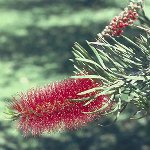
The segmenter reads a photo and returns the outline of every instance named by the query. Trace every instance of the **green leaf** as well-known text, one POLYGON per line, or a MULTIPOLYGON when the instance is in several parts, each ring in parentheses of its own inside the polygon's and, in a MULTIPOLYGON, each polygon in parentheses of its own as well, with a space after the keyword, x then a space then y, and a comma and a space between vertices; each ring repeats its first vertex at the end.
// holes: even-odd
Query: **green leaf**
POLYGON ((109 83, 109 81, 103 77, 99 75, 82 75, 84 76, 80 75, 76 75, 78 76, 71 76, 71 78, 83 78, 96 79, 101 79, 99 80, 104 81, 108 83, 109 83))
MULTIPOLYGON (((101 66, 102 66, 104 70, 107 70, 107 67, 105 65, 103 60, 99 54, 97 50, 97 48, 96 50, 93 46, 89 45, 92 51, 93 51, 97 58, 101 66)), ((88 44, 89 44, 89 43, 88 42, 88 44)))

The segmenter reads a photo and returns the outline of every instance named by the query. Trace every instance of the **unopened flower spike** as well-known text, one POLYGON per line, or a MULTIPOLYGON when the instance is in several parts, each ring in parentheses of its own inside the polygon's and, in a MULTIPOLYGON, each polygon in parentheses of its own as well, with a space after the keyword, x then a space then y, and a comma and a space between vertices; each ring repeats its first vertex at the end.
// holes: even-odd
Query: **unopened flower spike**
POLYGON ((119 36, 123 34, 125 28, 128 26, 132 25, 138 18, 139 14, 138 15, 139 10, 143 9, 142 8, 142 5, 139 3, 134 2, 130 2, 128 6, 117 16, 114 17, 108 26, 106 26, 104 30, 100 33, 103 36, 119 36))

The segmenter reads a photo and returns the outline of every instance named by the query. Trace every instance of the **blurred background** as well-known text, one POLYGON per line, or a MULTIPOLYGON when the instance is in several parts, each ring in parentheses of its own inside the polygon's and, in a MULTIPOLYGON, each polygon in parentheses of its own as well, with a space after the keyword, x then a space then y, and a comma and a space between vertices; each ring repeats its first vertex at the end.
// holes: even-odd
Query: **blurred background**
MULTIPOLYGON (((115 15, 117 15, 120 10, 127 5, 128 0, 46 0, 0 0, 0 150, 80 150, 126 150, 130 149, 143 150, 150 150, 150 121, 145 119, 134 121, 122 120, 126 118, 126 114, 121 116, 120 121, 109 127, 101 127, 99 121, 93 123, 88 126, 76 131, 51 134, 45 134, 39 137, 23 137, 21 133, 16 128, 15 123, 8 120, 3 112, 5 111, 7 102, 19 92, 28 90, 30 88, 47 84, 54 81, 63 79, 71 75, 73 69, 73 65, 68 59, 73 57, 71 52, 74 42, 78 42, 84 46, 85 44, 85 40, 92 41, 95 39, 97 34, 103 30, 103 29, 115 15)), ((146 13, 150 15, 150 1, 147 0, 145 7, 146 13)), ((134 34, 138 34, 138 31, 134 31, 134 34)), ((106 122, 110 122, 109 118, 106 122)))

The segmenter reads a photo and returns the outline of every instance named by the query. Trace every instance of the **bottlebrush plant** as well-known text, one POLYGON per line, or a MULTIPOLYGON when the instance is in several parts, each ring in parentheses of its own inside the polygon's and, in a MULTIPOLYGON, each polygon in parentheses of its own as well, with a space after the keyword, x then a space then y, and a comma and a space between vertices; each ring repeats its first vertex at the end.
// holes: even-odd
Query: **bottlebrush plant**
POLYGON ((14 97, 14 98, 10 105, 10 109, 13 110, 12 115, 12 119, 19 120, 18 125, 19 128, 22 129, 25 135, 31 132, 33 135, 42 133, 46 131, 53 132, 58 130, 71 129, 75 129, 87 124, 87 123, 92 121, 97 118, 103 113, 110 109, 112 105, 107 105, 103 111, 93 115, 84 113, 85 112, 90 112, 102 107, 106 104, 108 104, 109 97, 105 95, 101 95, 96 97, 95 98, 96 92, 92 92, 88 94, 77 95, 86 90, 102 85, 102 83, 98 81, 90 79, 73 79, 69 78, 65 80, 48 85, 43 88, 38 88, 29 90, 26 94, 20 94, 18 98, 14 97), (92 98, 92 102, 87 104, 87 101, 92 98))
POLYGON ((142 5, 138 5, 140 4, 138 3, 129 2, 131 3, 127 6, 129 7, 124 8, 124 10, 117 16, 115 16, 109 25, 105 27, 105 29, 100 33, 104 36, 108 35, 108 36, 112 35, 110 36, 119 36, 123 33, 123 29, 124 29, 128 26, 133 24, 138 18, 139 15, 138 14, 139 10, 140 12, 142 8, 142 5))
POLYGON ((51 132, 56 131, 59 129, 65 130, 66 129, 75 129, 85 125, 88 123, 108 114, 112 114, 116 116, 116 121, 119 116, 129 105, 134 106, 134 112, 132 117, 136 118, 137 114, 142 115, 139 117, 145 117, 150 115, 150 40, 150 29, 148 26, 148 20, 144 13, 143 6, 143 0, 139 0, 135 1, 131 1, 129 5, 117 16, 112 21, 102 32, 98 34, 98 39, 94 42, 87 42, 91 50, 90 53, 79 44, 75 43, 73 50, 74 57, 73 61, 75 70, 73 76, 63 81, 54 83, 41 88, 30 89, 27 93, 21 94, 17 97, 13 98, 9 106, 9 113, 13 120, 18 120, 18 127, 23 130, 24 134, 32 133, 33 135, 42 133, 47 131, 51 132), (138 36, 134 41, 123 35, 124 29, 131 25, 142 31, 142 35, 138 36), (143 26, 137 26, 132 23, 138 20, 147 24, 143 26), (119 42, 122 38, 123 43, 119 42))

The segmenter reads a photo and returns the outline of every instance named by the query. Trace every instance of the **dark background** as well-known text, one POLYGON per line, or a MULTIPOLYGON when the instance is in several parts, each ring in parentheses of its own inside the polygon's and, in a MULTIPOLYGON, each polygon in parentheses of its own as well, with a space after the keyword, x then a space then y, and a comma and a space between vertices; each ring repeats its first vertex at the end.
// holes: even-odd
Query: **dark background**
MULTIPOLYGON (((96 38, 96 36, 122 8, 127 5, 128 0, 46 0, 0 0, 0 150, 80 150, 126 150, 130 149, 141 150, 150 150, 150 121, 146 119, 142 119, 137 121, 132 121, 126 120, 127 114, 123 114, 118 122, 111 126, 107 127, 101 127, 98 121, 76 131, 51 134, 45 134, 39 137, 23 137, 21 133, 16 128, 16 124, 10 121, 3 112, 6 111, 6 104, 17 92, 24 91, 30 88, 47 84, 56 80, 60 80, 70 76, 73 70, 73 66, 68 59, 73 57, 71 52, 74 42, 78 42, 84 46, 85 44, 85 40, 92 41, 96 38)), ((149 14, 150 2, 147 0, 145 7, 146 13, 149 14)), ((132 37, 132 34, 138 34, 138 31, 130 30, 130 35, 127 29, 127 34, 132 37)))

